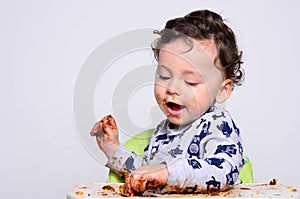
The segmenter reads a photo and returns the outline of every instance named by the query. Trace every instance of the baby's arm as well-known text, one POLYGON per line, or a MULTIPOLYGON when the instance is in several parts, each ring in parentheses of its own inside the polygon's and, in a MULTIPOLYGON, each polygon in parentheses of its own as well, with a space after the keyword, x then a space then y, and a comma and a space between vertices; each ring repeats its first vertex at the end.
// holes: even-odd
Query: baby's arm
POLYGON ((139 156, 133 152, 128 151, 121 143, 118 148, 116 150, 112 157, 108 159, 108 163, 105 165, 115 171, 120 177, 127 177, 130 173, 148 163, 147 162, 146 158, 139 156))
POLYGON ((103 118, 98 122, 95 124, 90 133, 91 136, 96 136, 96 139, 99 147, 104 153, 107 157, 108 159, 112 158, 115 152, 119 146, 119 141, 118 134, 119 136, 118 129, 116 123, 114 119, 111 115, 108 115, 103 118))

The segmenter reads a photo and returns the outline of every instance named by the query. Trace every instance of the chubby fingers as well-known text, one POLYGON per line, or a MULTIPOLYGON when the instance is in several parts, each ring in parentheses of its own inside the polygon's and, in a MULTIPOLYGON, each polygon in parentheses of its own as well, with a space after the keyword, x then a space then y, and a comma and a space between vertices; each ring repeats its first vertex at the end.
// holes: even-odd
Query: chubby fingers
POLYGON ((99 136, 103 135, 102 125, 102 121, 100 121, 96 123, 93 127, 90 133, 91 136, 99 136))
POLYGON ((111 135, 112 133, 116 133, 118 131, 117 126, 115 120, 111 115, 107 115, 94 125, 90 133, 91 136, 102 136, 103 134, 107 134, 111 135))
POLYGON ((103 123, 103 126, 107 127, 113 130, 117 130, 117 126, 114 118, 110 115, 107 116, 102 119, 103 123))
POLYGON ((134 173, 132 173, 126 178, 125 183, 125 187, 128 193, 131 195, 135 193, 140 193, 144 192, 147 188, 147 181, 146 177, 142 174, 134 173))
POLYGON ((125 179, 125 186, 126 194, 127 192, 129 196, 134 196, 135 191, 132 189, 131 182, 131 178, 129 174, 125 179))
POLYGON ((133 189, 137 192, 141 193, 145 191, 147 187, 146 188, 147 182, 147 180, 144 175, 140 174, 132 174, 131 179, 132 177, 131 181, 131 185, 133 189))
POLYGON ((101 120, 102 122, 101 126, 102 130, 104 133, 105 134, 109 136, 112 136, 118 133, 118 131, 116 123, 114 119, 111 115, 109 115, 105 117, 101 120))

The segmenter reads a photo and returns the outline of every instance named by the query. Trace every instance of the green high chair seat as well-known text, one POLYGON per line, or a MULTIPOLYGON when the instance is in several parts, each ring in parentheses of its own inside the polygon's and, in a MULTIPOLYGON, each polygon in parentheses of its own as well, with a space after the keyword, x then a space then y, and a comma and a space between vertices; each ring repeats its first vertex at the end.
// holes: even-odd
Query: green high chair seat
MULTIPOLYGON (((138 155, 140 156, 144 156, 144 149, 148 144, 153 133, 154 129, 150 129, 144 131, 128 140, 124 145, 128 150, 134 152, 138 155)), ((254 181, 253 174, 252 165, 249 159, 247 157, 246 162, 240 172, 238 177, 242 182, 243 183, 253 183, 254 181)), ((125 180, 121 178, 112 170, 109 171, 108 182, 111 183, 121 183, 125 180)))

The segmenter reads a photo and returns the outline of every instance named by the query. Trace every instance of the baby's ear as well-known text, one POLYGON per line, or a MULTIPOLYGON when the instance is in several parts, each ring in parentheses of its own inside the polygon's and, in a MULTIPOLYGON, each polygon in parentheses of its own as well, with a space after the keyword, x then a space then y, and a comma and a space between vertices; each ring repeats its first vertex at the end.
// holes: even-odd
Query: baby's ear
POLYGON ((223 81, 221 85, 218 93, 216 97, 216 101, 219 103, 222 103, 226 101, 230 96, 232 91, 233 85, 233 84, 232 80, 228 79, 227 79, 223 81))

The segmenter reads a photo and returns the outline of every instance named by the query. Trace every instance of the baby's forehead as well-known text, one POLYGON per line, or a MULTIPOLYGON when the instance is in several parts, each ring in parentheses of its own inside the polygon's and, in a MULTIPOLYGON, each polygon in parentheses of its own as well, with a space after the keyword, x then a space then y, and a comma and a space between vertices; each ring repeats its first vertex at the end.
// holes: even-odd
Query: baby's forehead
POLYGON ((203 77, 202 76, 202 75, 200 71, 196 68, 192 66, 186 65, 179 65, 181 66, 178 70, 178 66, 177 68, 172 65, 173 64, 167 65, 159 64, 158 66, 160 71, 171 71, 177 73, 179 73, 184 76, 203 77))
MULTIPOLYGON (((180 39, 178 39, 163 45, 161 49, 161 53, 164 52, 169 54, 176 59, 180 59, 187 64, 184 66, 191 66, 185 72, 189 73, 197 71, 203 75, 212 75, 218 71, 218 70, 214 63, 214 58, 216 51, 215 43, 211 40, 203 40, 199 41, 195 40, 190 40, 190 42, 180 39)), ((163 64, 167 61, 171 67, 173 60, 169 58, 169 60, 162 60, 160 58, 163 58, 159 55, 159 62, 163 64)))

